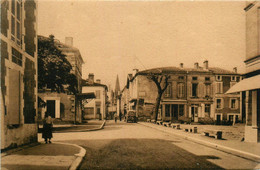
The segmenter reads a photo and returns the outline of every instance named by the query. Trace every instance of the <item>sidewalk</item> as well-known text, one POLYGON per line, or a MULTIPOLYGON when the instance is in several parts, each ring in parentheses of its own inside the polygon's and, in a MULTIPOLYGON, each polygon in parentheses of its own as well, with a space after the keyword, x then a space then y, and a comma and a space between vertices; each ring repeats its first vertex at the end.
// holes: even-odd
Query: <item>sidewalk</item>
POLYGON ((6 169, 11 170, 29 170, 27 169, 34 170, 39 170, 62 169, 66 169, 75 170, 78 166, 85 155, 86 151, 81 147, 77 145, 72 144, 60 143, 56 142, 51 144, 47 144, 39 143, 33 146, 26 146, 16 149, 8 151, 5 153, 1 153, 1 169, 4 170, 6 169))
MULTIPOLYGON (((102 129, 105 123, 105 120, 101 121, 99 120, 91 120, 86 123, 77 125, 73 124, 54 124, 53 127, 53 133, 57 133, 74 132, 80 132, 91 131, 98 130, 102 129)), ((37 133, 41 133, 42 127, 44 126, 40 125, 39 126, 39 132, 37 133)))
MULTIPOLYGON (((242 142, 238 140, 220 140, 213 138, 211 138, 199 133, 195 134, 195 133, 186 132, 182 129, 183 130, 179 130, 168 127, 166 127, 162 125, 158 125, 151 123, 143 122, 139 122, 139 124, 149 127, 154 128, 161 131, 175 135, 200 144, 230 153, 244 158, 253 160, 254 161, 260 162, 260 144, 258 143, 254 143, 242 142)), ((179 127, 184 128, 182 127, 187 125, 182 125, 179 127)))

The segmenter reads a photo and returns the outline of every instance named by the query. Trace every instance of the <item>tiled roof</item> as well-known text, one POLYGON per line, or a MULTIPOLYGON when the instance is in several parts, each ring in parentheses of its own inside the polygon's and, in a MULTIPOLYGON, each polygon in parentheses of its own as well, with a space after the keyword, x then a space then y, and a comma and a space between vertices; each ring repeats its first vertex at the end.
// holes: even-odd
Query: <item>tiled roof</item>
POLYGON ((103 84, 97 83, 93 82, 95 83, 88 83, 88 81, 84 80, 82 82, 82 86, 94 86, 99 87, 97 86, 104 87, 107 89, 107 86, 103 84))
POLYGON ((191 72, 196 72, 205 73, 222 74, 231 74, 238 75, 238 73, 220 68, 216 67, 211 67, 207 70, 203 69, 203 67, 199 67, 198 69, 192 68, 186 68, 170 67, 162 67, 158 68, 149 69, 141 71, 140 71, 136 74, 139 75, 150 73, 158 74, 161 73, 167 73, 184 72, 182 73, 191 72))

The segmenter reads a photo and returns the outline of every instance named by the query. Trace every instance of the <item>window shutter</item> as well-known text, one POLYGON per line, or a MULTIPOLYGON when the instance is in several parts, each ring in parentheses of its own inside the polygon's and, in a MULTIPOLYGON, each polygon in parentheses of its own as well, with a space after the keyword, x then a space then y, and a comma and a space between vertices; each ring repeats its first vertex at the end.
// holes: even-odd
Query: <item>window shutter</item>
POLYGON ((21 104, 20 97, 20 72, 16 70, 10 69, 9 70, 9 96, 8 113, 8 124, 12 125, 15 124, 20 124, 20 102, 21 104))

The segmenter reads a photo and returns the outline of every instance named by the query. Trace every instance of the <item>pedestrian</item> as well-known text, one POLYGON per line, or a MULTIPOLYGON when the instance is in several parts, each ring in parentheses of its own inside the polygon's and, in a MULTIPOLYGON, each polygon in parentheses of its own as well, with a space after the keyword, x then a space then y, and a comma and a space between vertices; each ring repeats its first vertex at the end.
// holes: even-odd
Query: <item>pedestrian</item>
POLYGON ((51 143, 51 138, 53 137, 52 135, 53 121, 49 113, 47 112, 45 112, 45 118, 43 119, 43 123, 42 138, 46 139, 45 140, 46 145, 47 143, 51 143))
POLYGON ((114 115, 115 123, 117 123, 117 114, 114 115))

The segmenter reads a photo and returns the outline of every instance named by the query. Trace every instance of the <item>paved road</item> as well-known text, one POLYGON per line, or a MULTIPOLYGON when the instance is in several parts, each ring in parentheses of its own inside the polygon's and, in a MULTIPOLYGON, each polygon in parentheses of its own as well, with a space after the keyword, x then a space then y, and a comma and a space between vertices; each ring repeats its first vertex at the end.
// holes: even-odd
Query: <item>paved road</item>
POLYGON ((183 139, 139 124, 119 122, 116 124, 112 121, 106 123, 105 130, 89 132, 65 133, 58 133, 54 134, 54 141, 61 141, 80 145, 86 149, 87 153, 80 168, 81 169, 157 169, 182 168, 201 168, 206 169, 210 168, 239 169, 252 169, 258 166, 258 163, 210 148, 183 139))

